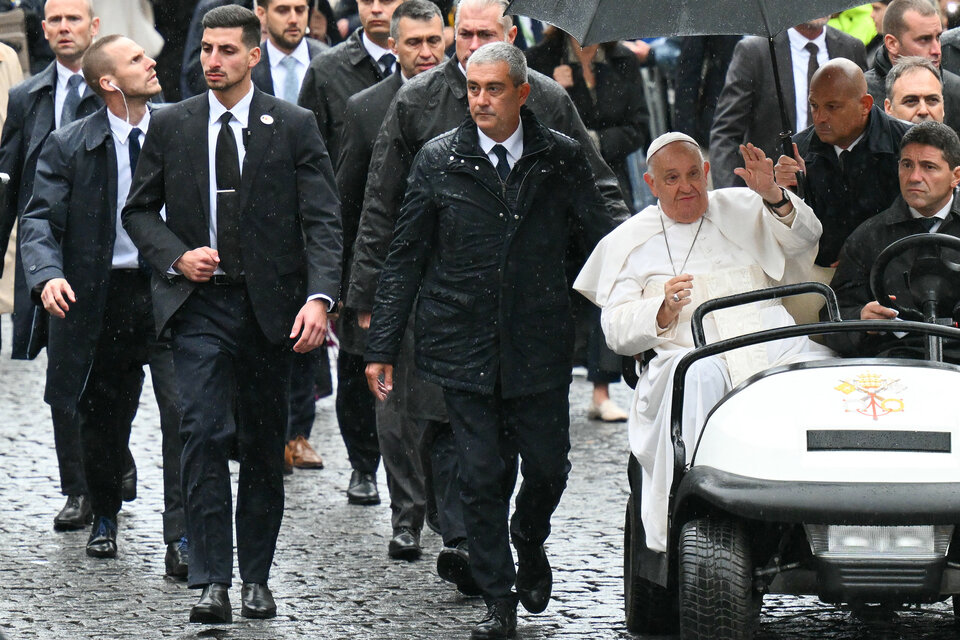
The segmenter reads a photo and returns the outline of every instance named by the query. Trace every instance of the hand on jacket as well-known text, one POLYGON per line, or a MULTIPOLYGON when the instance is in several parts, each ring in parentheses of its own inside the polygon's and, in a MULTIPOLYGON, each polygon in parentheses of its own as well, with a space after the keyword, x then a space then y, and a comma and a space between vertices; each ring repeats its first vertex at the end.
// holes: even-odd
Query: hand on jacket
POLYGON ((207 247, 201 247, 186 252, 173 264, 173 268, 180 272, 189 280, 196 282, 206 282, 210 280, 218 266, 220 261, 217 250, 207 247))

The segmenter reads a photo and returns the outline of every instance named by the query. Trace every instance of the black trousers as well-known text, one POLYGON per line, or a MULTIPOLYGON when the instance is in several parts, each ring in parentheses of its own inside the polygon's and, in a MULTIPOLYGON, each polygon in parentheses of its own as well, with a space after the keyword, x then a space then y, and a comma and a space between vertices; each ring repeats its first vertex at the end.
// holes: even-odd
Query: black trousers
POLYGON ((179 468, 181 447, 178 432, 180 416, 174 384, 173 365, 169 344, 157 341, 150 297, 149 277, 137 269, 112 271, 101 329, 87 381, 78 403, 77 412, 86 482, 95 516, 115 517, 121 506, 121 484, 123 472, 130 464, 128 445, 132 422, 136 414, 144 379, 143 366, 150 365, 161 421, 164 488, 164 540, 170 542, 179 539, 185 532, 179 468))
POLYGON ((233 539, 231 479, 227 461, 235 445, 240 463, 236 504, 237 556, 240 575, 243 582, 267 583, 284 509, 283 456, 287 418, 291 347, 270 343, 259 328, 244 285, 218 286, 209 284, 199 286, 172 319, 173 355, 183 413, 181 436, 183 441, 182 472, 190 553, 188 585, 195 588, 211 583, 231 584, 233 539))
POLYGON ((348 453, 348 457, 352 468, 363 473, 375 473, 379 465, 380 457, 376 420, 375 398, 369 391, 365 375, 365 363, 362 356, 349 353, 341 349, 338 356, 337 368, 338 382, 336 402, 336 411, 341 434, 348 453))
MULTIPOLYGON (((417 420, 421 430, 420 453, 425 469, 425 481, 428 507, 431 500, 436 511, 440 534, 445 546, 454 546, 467 537, 462 506, 459 472, 459 458, 450 422, 430 420, 417 420)), ((505 461, 506 467, 505 475, 511 484, 515 481, 517 469, 515 458, 505 461)))
POLYGON ((291 358, 291 372, 289 386, 289 413, 286 440, 289 441, 301 436, 309 439, 316 414, 315 401, 315 393, 317 373, 319 366, 318 354, 326 347, 321 347, 306 354, 294 353, 291 358))
POLYGON ((51 407, 54 441, 55 449, 58 461, 61 491, 63 495, 74 496, 88 494, 83 466, 83 455, 81 446, 80 429, 75 412, 61 408, 51 407))
POLYGON ((550 532, 550 519, 561 498, 569 471, 569 386, 565 385, 544 392, 512 398, 503 398, 498 389, 491 395, 466 392, 444 388, 444 395, 457 447, 464 518, 470 550, 472 574, 487 601, 516 598, 512 591, 516 576, 510 541, 516 546, 536 547, 543 544, 550 532), (509 504, 516 478, 509 473, 511 461, 519 454, 521 461, 520 470, 523 478, 508 531, 509 504))

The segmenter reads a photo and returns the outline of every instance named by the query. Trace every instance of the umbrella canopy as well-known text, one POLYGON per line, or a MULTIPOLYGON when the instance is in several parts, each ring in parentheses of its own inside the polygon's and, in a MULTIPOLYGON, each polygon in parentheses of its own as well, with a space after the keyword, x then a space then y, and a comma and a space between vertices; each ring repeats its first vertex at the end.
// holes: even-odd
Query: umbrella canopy
POLYGON ((669 3, 662 0, 512 0, 508 13, 527 16, 553 24, 574 37, 582 44, 651 37, 694 35, 758 35, 770 37, 795 25, 861 4, 864 0, 673 0, 669 3))

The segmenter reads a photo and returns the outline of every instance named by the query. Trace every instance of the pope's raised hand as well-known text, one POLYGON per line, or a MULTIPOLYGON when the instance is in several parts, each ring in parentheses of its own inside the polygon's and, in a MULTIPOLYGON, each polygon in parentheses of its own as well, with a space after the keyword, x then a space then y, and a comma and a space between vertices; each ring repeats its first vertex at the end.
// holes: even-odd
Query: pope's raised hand
POLYGON ((765 155, 762 149, 749 143, 745 145, 740 145, 739 149, 744 161, 744 168, 735 168, 734 173, 744 180, 748 188, 759 194, 763 199, 769 202, 778 202, 783 198, 775 178, 773 161, 765 155))

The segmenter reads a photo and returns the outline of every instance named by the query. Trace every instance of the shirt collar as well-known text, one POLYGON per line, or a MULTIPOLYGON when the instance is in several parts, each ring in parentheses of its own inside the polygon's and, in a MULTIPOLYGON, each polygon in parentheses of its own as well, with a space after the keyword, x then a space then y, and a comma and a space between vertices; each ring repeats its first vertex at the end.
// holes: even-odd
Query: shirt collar
POLYGON ((362 35, 362 43, 367 52, 373 60, 379 64, 379 60, 383 55, 388 54, 393 55, 391 51, 378 45, 370 39, 365 30, 362 35))
MULTIPOLYGON (((64 92, 67 88, 67 84, 71 76, 81 74, 73 72, 57 60, 56 62, 57 84, 57 89, 64 92)), ((85 83, 81 83, 81 95, 83 92, 85 83)))
POLYGON ((311 61, 309 55, 308 46, 306 42, 306 38, 303 38, 294 50, 289 55, 278 49, 268 38, 266 41, 266 47, 268 51, 268 57, 270 61, 271 68, 277 68, 285 57, 289 56, 293 58, 303 65, 308 67, 311 61))
POLYGON ((464 66, 461 62, 457 61, 457 67, 463 75, 465 78, 466 76, 466 70, 464 66))
MULTIPOLYGON (((246 128, 248 124, 249 111, 255 87, 251 84, 250 90, 233 108, 229 109, 235 119, 238 120, 242 127, 246 128)), ((215 96, 212 90, 208 90, 208 97, 210 116, 209 122, 211 125, 219 120, 220 117, 228 110, 215 96)))
POLYGON ((866 128, 855 140, 848 145, 845 149, 836 145, 832 145, 838 158, 843 151, 852 151, 857 144, 865 137, 866 133, 866 128))
POLYGON ((129 124, 124 120, 118 117, 107 108, 108 123, 113 134, 123 145, 127 143, 131 131, 136 128, 145 134, 149 126, 150 120, 150 111, 148 108, 140 122, 135 125, 129 124))
MULTIPOLYGON (((944 220, 946 219, 952 207, 954 198, 955 196, 951 195, 951 197, 944 207, 934 214, 932 217, 944 220)), ((928 217, 921 214, 921 213, 912 207, 907 207, 913 219, 920 219, 928 217)))
POLYGON ((787 31, 788 37, 791 47, 794 52, 801 52, 806 53, 805 46, 811 42, 817 45, 819 52, 826 50, 826 26, 822 29, 820 35, 811 40, 800 34, 796 29, 791 27, 787 31))
POLYGON ((522 119, 514 133, 501 143, 499 143, 488 137, 478 126, 477 129, 480 146, 484 153, 488 155, 496 144, 500 144, 505 148, 508 155, 515 161, 521 157, 523 152, 523 125, 522 119))

